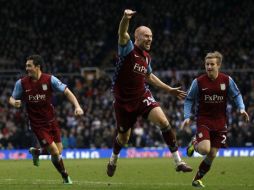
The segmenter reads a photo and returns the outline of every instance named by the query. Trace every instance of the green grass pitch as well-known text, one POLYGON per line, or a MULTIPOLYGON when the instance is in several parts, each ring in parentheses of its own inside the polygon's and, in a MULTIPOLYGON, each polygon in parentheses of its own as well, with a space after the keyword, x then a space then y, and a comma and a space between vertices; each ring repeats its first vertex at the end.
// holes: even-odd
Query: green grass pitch
MULTIPOLYGON (((196 172, 202 158, 185 158, 185 161, 189 163, 195 170, 191 173, 178 173, 174 171, 173 159, 163 158, 154 158, 152 159, 119 159, 118 166, 115 176, 111 178, 106 175, 106 166, 108 159, 80 160, 65 160, 66 167, 74 183, 73 185, 63 185, 60 175, 58 174, 49 160, 44 160, 40 161, 40 167, 33 166, 31 160, 22 160, 0 161, 0 190, 63 190, 67 189, 78 190, 153 190, 184 190, 195 189, 191 184, 192 179, 196 172)), ((216 158, 213 167, 203 180, 206 190, 254 190, 254 157, 238 158, 216 158)))

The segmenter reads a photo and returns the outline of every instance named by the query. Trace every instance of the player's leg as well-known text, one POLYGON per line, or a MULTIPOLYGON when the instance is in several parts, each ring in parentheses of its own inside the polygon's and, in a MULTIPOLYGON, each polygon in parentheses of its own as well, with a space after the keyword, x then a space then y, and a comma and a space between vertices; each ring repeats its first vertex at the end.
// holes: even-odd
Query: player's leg
POLYGON ((109 160, 112 165, 116 165, 116 162, 120 152, 123 146, 128 143, 130 137, 131 131, 131 129, 128 129, 126 132, 122 133, 118 132, 118 133, 115 139, 114 138, 113 149, 113 154, 112 154, 114 158, 109 160))
POLYGON ((202 182, 201 180, 206 174, 210 169, 213 161, 215 158, 218 151, 218 148, 212 147, 210 151, 204 159, 199 166, 198 172, 196 174, 193 180, 192 185, 192 186, 197 187, 205 187, 202 182))
POLYGON ((55 121, 51 123, 51 129, 49 134, 48 132, 48 137, 46 137, 50 140, 48 140, 49 144, 47 148, 51 155, 51 160, 53 164, 57 170, 61 175, 63 179, 63 183, 66 184, 72 184, 72 182, 65 168, 61 154, 63 149, 63 146, 61 140, 61 130, 59 126, 57 121, 55 121))
POLYGON ((42 147, 38 148, 34 147, 30 147, 29 150, 29 151, 31 154, 40 155, 50 155, 50 154, 47 149, 48 148, 42 147))
MULTIPOLYGON (((217 153, 220 147, 225 147, 226 135, 226 130, 225 132, 223 128, 222 131, 216 132, 211 132, 207 133, 208 129, 206 128, 201 129, 198 129, 199 135, 196 136, 201 138, 198 138, 197 141, 204 139, 208 139, 210 140, 208 145, 206 145, 211 147, 209 153, 208 151, 207 155, 201 163, 199 167, 199 169, 195 176, 193 180, 192 185, 196 187, 204 187, 204 186, 201 181, 201 180, 210 169, 213 161, 216 156, 217 153), (201 136, 201 132, 202 130, 202 134, 201 136), (209 133, 209 137, 208 135, 209 133)), ((204 154, 205 154, 208 149, 205 145, 205 143, 203 143, 203 146, 198 146, 198 151, 199 151, 204 154)), ((224 127, 223 122, 221 126, 224 127)), ((202 141, 199 143, 200 144, 202 141)))
POLYGON ((116 102, 115 101, 114 106, 115 116, 117 129, 113 141, 113 150, 109 161, 107 165, 107 174, 110 178, 111 177, 114 175, 116 169, 117 163, 118 158, 121 150, 124 145, 128 143, 130 136, 132 127, 136 121, 137 117, 137 115, 132 112, 129 112, 122 107, 124 106, 122 106, 116 102))
POLYGON ((49 153, 46 148, 43 147, 39 148, 34 147, 30 147, 29 150, 29 152, 32 156, 33 160, 33 164, 34 166, 38 166, 40 165, 39 160, 39 156, 42 155, 49 155, 49 153))
POLYGON ((211 144, 210 137, 210 132, 209 128, 205 125, 198 125, 197 128, 197 132, 194 138, 193 137, 187 148, 187 154, 190 158, 193 155, 194 151, 195 151, 202 155, 207 155, 210 151, 211 144))
POLYGON ((68 184, 72 184, 72 182, 65 168, 62 157, 61 156, 62 148, 62 144, 63 143, 59 142, 58 143, 52 142, 47 148, 51 155, 51 160, 53 164, 57 170, 61 175, 63 179, 63 183, 68 184))
POLYGON ((47 129, 45 128, 32 128, 33 132, 38 140, 40 145, 41 145, 41 148, 30 147, 29 150, 29 152, 32 156, 33 160, 33 164, 34 166, 38 166, 40 165, 39 160, 39 156, 42 155, 50 155, 50 154, 47 149, 46 147, 47 143, 47 141, 45 137, 47 133, 47 129))
POLYGON ((164 140, 167 145, 168 145, 169 149, 173 156, 176 166, 176 171, 191 172, 192 170, 192 168, 182 161, 180 156, 178 150, 177 142, 175 133, 170 124, 164 113, 160 107, 155 107, 149 112, 148 116, 148 120, 149 120, 156 124, 160 126, 161 132, 164 140))
POLYGON ((114 175, 116 169, 117 163, 118 158, 121 150, 124 145, 128 143, 130 136, 131 132, 131 128, 130 128, 125 132, 123 133, 117 132, 118 134, 116 136, 113 141, 113 149, 109 162, 107 166, 107 174, 110 178, 111 177, 114 175))
POLYGON ((187 154, 190 158, 193 155, 194 151, 195 151, 202 155, 207 155, 210 151, 210 146, 211 148, 210 141, 211 140, 204 140, 200 142, 198 142, 196 138, 193 138, 191 142, 189 144, 187 148, 187 154))

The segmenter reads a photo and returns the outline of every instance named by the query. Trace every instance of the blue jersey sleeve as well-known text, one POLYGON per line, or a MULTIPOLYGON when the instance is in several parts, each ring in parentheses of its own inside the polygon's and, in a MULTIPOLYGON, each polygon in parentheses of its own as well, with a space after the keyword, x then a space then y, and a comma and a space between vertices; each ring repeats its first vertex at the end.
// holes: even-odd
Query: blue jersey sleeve
POLYGON ((55 76, 51 76, 51 85, 53 89, 53 91, 58 92, 64 92, 65 88, 66 90, 67 85, 63 83, 57 78, 55 76))
POLYGON ((22 97, 23 89, 21 83, 21 79, 19 79, 15 84, 15 85, 14 89, 12 93, 12 97, 15 99, 21 99, 22 97))
POLYGON ((126 45, 118 45, 118 55, 122 57, 123 57, 129 54, 134 48, 133 42, 130 40, 129 40, 126 45))
POLYGON ((147 69, 147 73, 148 75, 152 73, 151 61, 148 65, 147 69))
POLYGON ((198 94, 198 90, 197 79, 194 79, 192 83, 190 88, 187 94, 187 96, 184 102, 184 118, 186 119, 191 117, 191 113, 192 107, 193 106, 196 101, 197 103, 198 94))
POLYGON ((245 105, 244 105, 242 96, 236 84, 230 76, 229 78, 229 90, 228 88, 229 97, 233 99, 238 109, 245 109, 245 105))

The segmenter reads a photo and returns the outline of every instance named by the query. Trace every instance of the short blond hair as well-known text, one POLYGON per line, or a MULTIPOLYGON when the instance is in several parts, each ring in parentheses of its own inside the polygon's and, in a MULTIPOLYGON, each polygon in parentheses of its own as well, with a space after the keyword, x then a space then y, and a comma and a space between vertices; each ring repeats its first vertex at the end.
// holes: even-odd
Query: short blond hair
POLYGON ((208 59, 216 58, 218 63, 220 63, 221 64, 223 59, 223 55, 219 52, 217 51, 213 51, 215 52, 211 52, 207 53, 206 58, 205 56, 205 61, 208 59))

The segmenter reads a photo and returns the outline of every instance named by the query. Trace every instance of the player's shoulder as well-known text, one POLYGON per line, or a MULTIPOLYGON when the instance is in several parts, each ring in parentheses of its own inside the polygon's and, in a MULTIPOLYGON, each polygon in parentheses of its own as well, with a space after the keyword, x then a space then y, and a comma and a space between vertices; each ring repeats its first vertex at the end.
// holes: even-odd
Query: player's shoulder
POLYGON ((27 82, 31 79, 30 78, 29 76, 25 76, 21 77, 19 80, 18 78, 18 82, 20 80, 23 84, 23 82, 27 82))
POLYGON ((219 75, 219 77, 227 78, 231 77, 230 76, 224 73, 220 72, 219 75))
POLYGON ((223 81, 229 81, 230 76, 224 73, 221 73, 220 71, 219 75, 219 79, 223 81))
POLYGON ((198 81, 206 79, 208 77, 207 74, 203 74, 201 75, 196 78, 197 80, 198 81))
POLYGON ((50 74, 46 73, 42 73, 41 77, 46 78, 51 78, 53 76, 50 74))
POLYGON ((132 41, 130 40, 132 39, 129 39, 126 44, 118 44, 118 56, 120 57, 124 57, 128 56, 132 54, 134 49, 134 45, 132 41))
POLYGON ((50 81, 52 76, 53 76, 53 75, 46 73, 42 73, 41 77, 41 81, 50 81))

